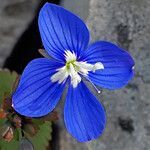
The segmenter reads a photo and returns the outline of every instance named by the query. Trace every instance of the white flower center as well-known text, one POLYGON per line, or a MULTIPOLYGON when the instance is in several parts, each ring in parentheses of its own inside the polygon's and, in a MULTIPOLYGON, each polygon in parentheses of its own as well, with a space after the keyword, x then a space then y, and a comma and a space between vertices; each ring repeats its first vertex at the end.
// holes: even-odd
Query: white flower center
POLYGON ((71 80, 71 84, 72 84, 74 88, 78 86, 77 85, 81 82, 81 75, 85 76, 86 78, 87 76, 89 71, 95 72, 95 71, 100 69, 104 69, 104 65, 100 62, 98 62, 94 64, 90 64, 84 61, 77 61, 76 55, 68 50, 66 51, 65 52, 65 58, 66 62, 65 66, 62 67, 56 70, 58 71, 53 75, 52 74, 51 80, 52 82, 56 82, 60 83, 64 82, 70 75, 71 80))

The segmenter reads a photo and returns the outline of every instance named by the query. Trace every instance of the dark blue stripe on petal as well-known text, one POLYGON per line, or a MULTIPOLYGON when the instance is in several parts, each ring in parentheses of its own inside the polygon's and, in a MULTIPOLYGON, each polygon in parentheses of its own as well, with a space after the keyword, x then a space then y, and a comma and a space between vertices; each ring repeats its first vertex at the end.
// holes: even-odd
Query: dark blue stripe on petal
POLYGON ((83 142, 89 141, 97 138, 101 135, 105 127, 106 122, 106 118, 105 113, 103 106, 99 103, 95 96, 91 93, 84 83, 81 81, 76 88, 73 88, 72 85, 70 85, 67 96, 64 110, 64 114, 65 124, 68 131, 72 136, 78 140, 78 141, 83 142))
POLYGON ((25 116, 32 117, 39 117, 47 114, 54 109, 60 98, 64 88, 65 84, 52 83, 50 79, 51 77, 62 64, 45 58, 39 58, 41 59, 36 59, 30 62, 25 69, 23 73, 18 87, 16 90, 13 95, 13 101, 14 109, 19 113, 25 116))
POLYGON ((122 87, 126 85, 133 76, 133 70, 134 62, 132 58, 128 52, 111 43, 103 41, 101 41, 93 44, 85 51, 80 59, 81 60, 87 61, 89 63, 94 64, 98 62, 100 62, 104 65, 104 69, 100 70, 97 70, 95 73, 90 71, 88 75, 90 80, 95 84, 102 87, 110 89, 117 89, 122 87))
POLYGON ((86 26, 83 22, 82 20, 72 13, 59 6, 53 4, 47 3, 42 7, 42 8, 39 14, 39 18, 38 22, 39 24, 39 28, 43 44, 48 54, 57 59, 60 60, 64 61, 64 51, 69 50, 73 52, 79 56, 81 51, 86 49, 87 46, 89 41, 89 32, 86 26))

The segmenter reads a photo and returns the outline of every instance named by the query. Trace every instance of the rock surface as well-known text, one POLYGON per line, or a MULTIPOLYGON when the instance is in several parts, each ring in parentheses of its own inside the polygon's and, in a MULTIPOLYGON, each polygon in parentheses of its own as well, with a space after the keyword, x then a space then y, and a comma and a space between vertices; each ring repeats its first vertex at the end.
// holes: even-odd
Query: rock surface
MULTIPOLYGON (((115 91, 103 90, 102 94, 95 94, 105 106, 107 114, 107 126, 103 135, 97 140, 87 143, 78 143, 68 134, 64 126, 63 119, 57 123, 59 133, 56 145, 57 145, 56 149, 61 150, 150 150, 150 95, 149 97, 150 90, 150 41, 150 1, 148 0, 89 0, 91 5, 86 4, 86 8, 80 0, 80 10, 77 9, 78 5, 77 1, 71 2, 75 5, 73 5, 68 2, 66 6, 63 2, 63 6, 80 14, 83 19, 87 18, 87 22, 92 37, 92 41, 101 40, 107 40, 115 43, 128 50, 135 59, 135 77, 125 88, 115 91), (70 6, 74 6, 74 8, 70 8, 70 6), (88 18, 86 14, 89 14, 88 18), (87 10, 89 7, 90 11, 87 10)), ((1 1, 0 8, 0 67, 2 66, 5 59, 9 54, 12 48, 21 34, 25 29, 28 24, 33 17, 34 13, 39 1, 35 0, 25 0, 7 0, 1 1)), ((57 109, 61 114, 63 107, 63 101, 61 101, 57 109)), ((64 99, 63 95, 62 99, 64 99)))
POLYGON ((86 20, 88 16, 89 12, 89 1, 91 0, 81 0, 79 3, 79 0, 61 0, 60 5, 73 12, 79 16, 83 19, 86 20))
POLYGON ((29 23, 33 18, 35 10, 40 1, 34 0, 29 0, 31 1, 25 0, 3 0, 5 1, 0 1, 0 67, 2 67, 5 59, 7 58, 10 53, 13 47, 18 39, 29 23))
POLYGON ((66 133, 62 126, 61 131, 60 150, 66 150, 64 149, 73 150, 139 150, 149 150, 150 148, 150 99, 149 95, 150 91, 150 28, 150 0, 144 0, 143 1, 137 0, 90 0, 90 10, 87 22, 89 28, 92 36, 92 41, 101 40, 107 40, 115 43, 128 50, 135 59, 135 76, 133 80, 124 88, 116 91, 103 90, 102 94, 99 95, 95 93, 100 100, 104 105, 106 109, 107 115, 107 125, 106 129, 104 133, 99 139, 85 144, 81 143, 78 143, 66 133), (66 141, 66 144, 62 144, 66 141))
POLYGON ((91 0, 90 7, 90 14, 87 21, 91 32, 93 41, 98 40, 106 40, 114 42, 124 48, 128 50, 135 59, 135 76, 133 80, 124 88, 113 92, 104 90, 101 96, 96 95, 103 101, 103 103, 106 109, 108 119, 107 120, 107 126, 105 131, 102 137, 98 140, 87 144, 88 148, 94 150, 148 150, 150 147, 150 99, 149 95, 150 91, 150 44, 150 20, 149 16, 150 12, 150 0, 144 0, 143 1, 137 0, 97 0, 91 0))

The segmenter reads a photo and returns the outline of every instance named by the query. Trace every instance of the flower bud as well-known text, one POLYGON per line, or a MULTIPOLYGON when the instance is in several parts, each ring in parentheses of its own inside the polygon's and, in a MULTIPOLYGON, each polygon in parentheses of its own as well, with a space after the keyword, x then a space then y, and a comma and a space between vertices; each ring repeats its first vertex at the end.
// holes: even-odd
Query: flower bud
POLYGON ((12 126, 8 123, 5 123, 3 127, 2 127, 0 131, 1 135, 1 136, 5 141, 9 142, 13 139, 14 135, 14 130, 12 126))

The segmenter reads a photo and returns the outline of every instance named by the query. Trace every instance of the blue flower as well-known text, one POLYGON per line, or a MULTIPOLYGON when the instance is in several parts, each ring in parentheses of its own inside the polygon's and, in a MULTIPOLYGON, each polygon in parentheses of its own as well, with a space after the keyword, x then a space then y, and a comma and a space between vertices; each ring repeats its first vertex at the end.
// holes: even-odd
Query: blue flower
POLYGON ((111 43, 103 41, 99 41, 89 46, 88 47, 89 39, 89 32, 82 20, 75 15, 61 7, 47 2, 40 11, 38 23, 42 41, 46 52, 52 58, 39 58, 30 62, 25 69, 20 80, 18 87, 13 95, 13 106, 16 111, 24 116, 33 117, 38 117, 46 115, 54 109, 62 94, 66 84, 70 85, 69 86, 64 108, 64 119, 66 127, 69 133, 80 142, 88 141, 99 137, 102 133, 106 124, 106 118, 105 111, 102 105, 93 94, 92 94, 83 81, 83 77, 95 86, 100 86, 109 89, 117 89, 126 85, 133 76, 133 70, 134 62, 131 56, 126 51, 111 43))

